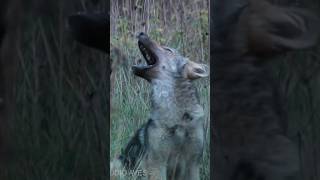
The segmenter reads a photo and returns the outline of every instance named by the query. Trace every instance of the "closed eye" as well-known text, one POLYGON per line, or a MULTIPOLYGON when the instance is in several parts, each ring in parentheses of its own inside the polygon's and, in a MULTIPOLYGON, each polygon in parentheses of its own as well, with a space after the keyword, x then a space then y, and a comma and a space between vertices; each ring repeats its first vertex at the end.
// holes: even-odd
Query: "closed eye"
POLYGON ((173 52, 170 48, 164 47, 163 47, 165 50, 170 52, 173 53, 173 52))

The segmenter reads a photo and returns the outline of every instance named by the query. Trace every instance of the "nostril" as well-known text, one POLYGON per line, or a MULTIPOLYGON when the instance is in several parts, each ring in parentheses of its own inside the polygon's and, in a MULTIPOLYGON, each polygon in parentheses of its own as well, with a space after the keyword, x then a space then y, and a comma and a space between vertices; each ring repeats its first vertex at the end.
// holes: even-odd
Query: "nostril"
POLYGON ((136 35, 137 38, 142 38, 140 37, 148 36, 143 32, 138 32, 136 35))
POLYGON ((142 31, 141 33, 140 31, 139 36, 141 36, 145 35, 142 31))

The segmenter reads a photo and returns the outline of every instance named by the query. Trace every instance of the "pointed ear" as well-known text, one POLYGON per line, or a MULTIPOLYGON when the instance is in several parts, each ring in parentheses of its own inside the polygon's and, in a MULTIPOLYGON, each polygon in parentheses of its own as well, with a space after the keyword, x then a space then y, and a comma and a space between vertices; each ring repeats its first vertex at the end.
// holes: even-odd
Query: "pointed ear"
POLYGON ((183 72, 183 77, 188 79, 192 80, 200 78, 207 77, 209 74, 209 68, 208 66, 204 64, 200 64, 190 61, 188 61, 188 63, 184 65, 183 72))
POLYGON ((264 52, 264 53, 281 52, 292 50, 303 49, 308 48, 314 45, 318 42, 319 38, 320 22, 319 18, 314 14, 302 9, 290 7, 279 7, 268 2, 269 1, 263 0, 259 1, 255 0, 250 0, 249 9, 249 16, 248 23, 249 30, 248 34, 249 38, 249 49, 257 53, 264 52))

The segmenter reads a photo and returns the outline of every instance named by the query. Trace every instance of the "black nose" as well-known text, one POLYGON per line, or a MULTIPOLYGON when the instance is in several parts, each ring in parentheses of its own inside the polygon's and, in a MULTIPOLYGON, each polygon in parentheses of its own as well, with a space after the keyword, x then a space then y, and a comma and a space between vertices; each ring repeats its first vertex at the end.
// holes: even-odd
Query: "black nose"
POLYGON ((137 34, 137 38, 143 38, 148 37, 146 33, 142 32, 141 32, 137 34))
POLYGON ((146 34, 144 32, 140 32, 138 35, 138 36, 142 36, 146 34))

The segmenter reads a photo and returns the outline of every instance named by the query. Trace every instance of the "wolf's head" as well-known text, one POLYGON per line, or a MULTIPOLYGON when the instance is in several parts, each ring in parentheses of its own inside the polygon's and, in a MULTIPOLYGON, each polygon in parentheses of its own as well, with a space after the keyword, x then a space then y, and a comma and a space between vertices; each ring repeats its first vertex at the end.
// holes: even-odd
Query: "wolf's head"
POLYGON ((149 38, 146 34, 141 32, 138 36, 138 45, 141 52, 146 62, 146 65, 139 64, 132 67, 134 74, 143 78, 151 82, 154 80, 170 80, 174 78, 182 78, 186 80, 192 80, 208 76, 209 74, 207 65, 197 63, 189 60, 181 55, 175 50, 171 48, 159 45, 159 44, 149 38))

